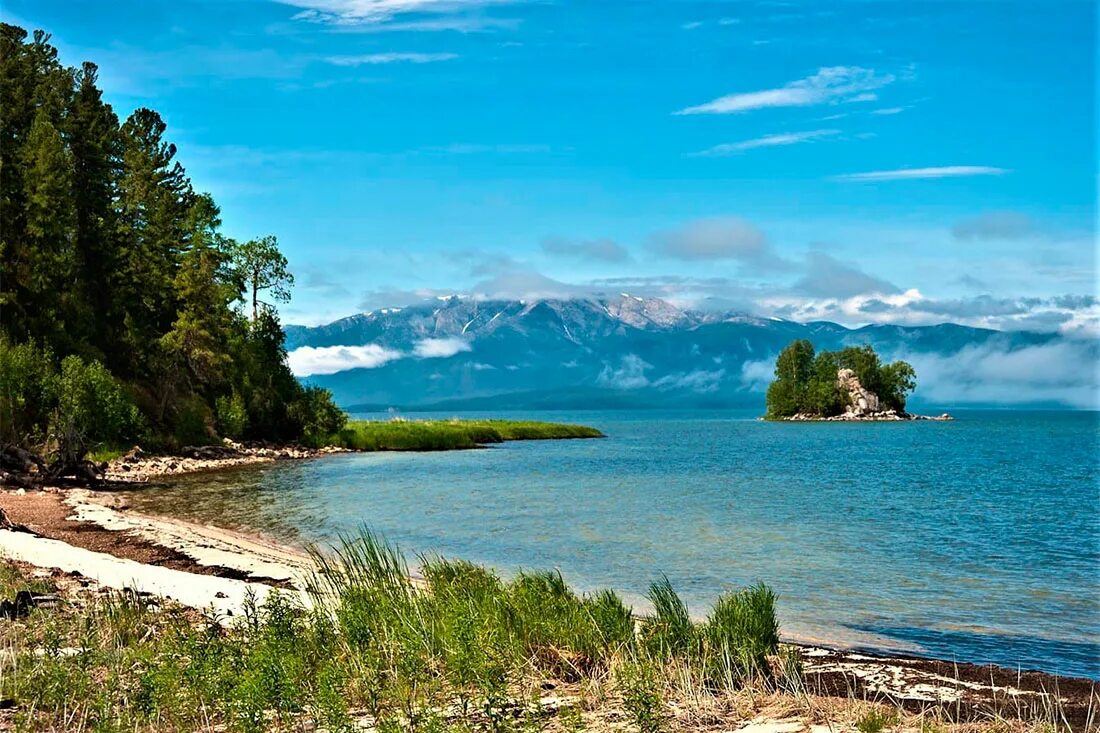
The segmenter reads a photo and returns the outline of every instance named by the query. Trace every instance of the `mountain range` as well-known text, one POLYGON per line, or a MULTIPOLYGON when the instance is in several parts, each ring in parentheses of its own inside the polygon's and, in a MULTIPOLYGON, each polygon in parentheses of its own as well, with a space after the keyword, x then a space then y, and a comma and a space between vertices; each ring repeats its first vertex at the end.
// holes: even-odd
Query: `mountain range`
POLYGON ((904 358, 916 366, 919 383, 911 404, 941 406, 1011 404, 1083 407, 1095 399, 1095 376, 1064 369, 1066 360, 1097 359, 1097 344, 1047 333, 1005 332, 946 323, 929 326, 871 325, 853 329, 831 322, 797 322, 733 312, 717 313, 682 309, 664 300, 623 294, 617 297, 558 300, 481 300, 458 295, 358 314, 319 327, 289 326, 285 328, 291 368, 305 381, 331 389, 338 403, 353 412, 383 409, 516 409, 761 407, 776 354, 793 339, 808 338, 820 350, 869 343, 887 359, 904 358), (1062 365, 1053 376, 1047 364, 1062 365))

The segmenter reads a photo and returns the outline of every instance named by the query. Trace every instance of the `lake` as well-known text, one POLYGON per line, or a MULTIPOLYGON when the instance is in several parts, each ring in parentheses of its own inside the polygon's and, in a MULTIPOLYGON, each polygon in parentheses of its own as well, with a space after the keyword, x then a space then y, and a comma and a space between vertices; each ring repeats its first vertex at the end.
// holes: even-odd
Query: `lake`
POLYGON ((767 423, 746 412, 630 412, 496 414, 583 423, 603 429, 605 440, 510 443, 482 450, 426 454, 351 454, 188 477, 126 496, 135 509, 256 530, 287 540, 326 542, 366 524, 397 543, 409 554, 435 552, 488 564, 507 574, 519 568, 557 568, 577 588, 613 587, 641 610, 647 585, 665 573, 696 614, 703 615, 718 594, 762 579, 778 591, 784 634, 792 638, 1100 678, 1100 412, 960 411, 953 422, 861 423, 767 423))

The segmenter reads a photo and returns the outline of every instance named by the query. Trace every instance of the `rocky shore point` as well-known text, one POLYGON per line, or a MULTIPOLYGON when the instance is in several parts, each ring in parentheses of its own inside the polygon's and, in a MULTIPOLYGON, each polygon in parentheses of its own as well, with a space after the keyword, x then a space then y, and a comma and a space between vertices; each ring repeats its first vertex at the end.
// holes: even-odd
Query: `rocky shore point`
POLYGON ((218 445, 184 447, 173 455, 152 454, 136 446, 122 456, 108 462, 105 479, 109 481, 130 482, 145 482, 159 477, 270 462, 278 460, 296 460, 312 458, 333 453, 348 452, 345 448, 327 447, 315 449, 292 445, 244 444, 225 439, 218 445))

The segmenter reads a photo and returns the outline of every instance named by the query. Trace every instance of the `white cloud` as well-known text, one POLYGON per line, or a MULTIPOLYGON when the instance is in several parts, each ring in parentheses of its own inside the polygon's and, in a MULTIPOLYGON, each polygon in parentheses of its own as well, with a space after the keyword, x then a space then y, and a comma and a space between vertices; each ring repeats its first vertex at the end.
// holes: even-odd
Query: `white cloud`
POLYGON ((430 338, 419 341, 414 347, 413 354, 421 358, 448 358, 459 353, 471 351, 471 345, 465 339, 457 338, 430 338))
POLYGON ((833 180, 850 181, 884 181, 918 179, 933 179, 955 177, 990 175, 1001 175, 1009 173, 1008 169, 986 166, 942 166, 937 167, 913 168, 846 174, 835 176, 833 180))
POLYGON ((911 362, 918 375, 917 393, 922 401, 940 404, 977 403, 1022 404, 1040 402, 1056 402, 1079 408, 1100 409, 1100 386, 1096 370, 1082 365, 1096 364, 1097 350, 1095 341, 1061 340, 1055 342, 1009 350, 997 343, 969 346, 950 356, 919 353, 893 355, 911 362))
POLYGON ((675 113, 679 115, 708 114, 730 114, 765 108, 806 106, 843 101, 870 101, 863 95, 894 82, 895 76, 887 74, 879 75, 872 69, 839 66, 820 68, 816 74, 787 84, 778 88, 727 95, 703 104, 685 108, 675 113))
POLYGON ((362 368, 376 368, 404 356, 400 351, 389 349, 376 344, 369 344, 360 346, 301 347, 289 352, 287 359, 292 373, 299 377, 332 374, 349 369, 362 368))
POLYGON ((695 370, 690 372, 669 374, 654 381, 652 385, 658 389, 665 390, 687 389, 697 393, 710 393, 718 390, 725 376, 725 369, 711 371, 705 370, 695 370))
POLYGON ((742 363, 741 372, 741 383, 753 391, 763 391, 774 379, 775 359, 771 357, 767 359, 755 361, 746 361, 742 363))
POLYGON ((450 53, 387 52, 383 53, 348 56, 333 56, 325 59, 328 63, 339 66, 377 65, 399 63, 407 63, 420 64, 445 61, 458 58, 458 54, 450 53))
POLYGON ((649 380, 644 373, 653 367, 635 354, 627 354, 621 360, 619 368, 614 368, 610 365, 605 365, 597 379, 598 384, 619 389, 639 389, 649 385, 649 380))
POLYGON ((410 13, 423 13, 446 14, 462 9, 491 4, 496 4, 506 0, 275 0, 279 3, 302 9, 294 19, 338 25, 366 25, 383 23, 399 15, 410 13))
POLYGON ((871 111, 871 114, 878 115, 886 116, 899 114, 906 109, 903 107, 891 107, 889 108, 882 108, 871 111))
POLYGON ((430 338, 416 342, 411 353, 374 344, 355 346, 299 347, 288 353, 287 360, 293 374, 299 377, 326 375, 357 368, 377 368, 397 360, 411 356, 422 358, 449 358, 459 353, 472 351, 472 347, 466 340, 459 338, 448 338, 436 339, 430 338))
MULTIPOLYGON (((1059 333, 1080 340, 1096 339, 1100 334, 1100 304, 1095 297, 1070 295, 1047 298, 996 298, 986 295, 954 300, 929 298, 916 289, 909 289, 903 292, 869 289, 864 292, 846 296, 841 286, 837 296, 827 297, 814 290, 807 290, 808 298, 798 294, 788 293, 762 297, 751 306, 757 312, 803 322, 821 320, 834 321, 851 326, 873 323, 915 326, 942 324, 946 322, 996 330, 1059 333), (822 297, 812 297, 816 293, 822 297)), ((841 277, 839 281, 842 286, 857 284, 859 279, 841 277)))
POLYGON ((712 157, 729 155, 757 148, 792 145, 821 139, 839 134, 842 131, 835 129, 822 129, 801 132, 776 134, 764 136, 735 143, 720 144, 693 154, 695 156, 712 157))

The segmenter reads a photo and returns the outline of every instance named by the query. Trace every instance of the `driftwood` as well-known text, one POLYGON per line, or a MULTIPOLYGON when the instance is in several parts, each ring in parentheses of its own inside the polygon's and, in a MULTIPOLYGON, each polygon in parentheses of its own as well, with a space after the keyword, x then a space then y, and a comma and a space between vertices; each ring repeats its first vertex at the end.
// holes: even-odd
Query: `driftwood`
POLYGON ((0 445, 0 485, 11 486, 26 489, 34 489, 49 485, 72 485, 97 487, 107 467, 106 463, 96 463, 82 458, 60 458, 49 463, 39 455, 14 444, 0 445))

